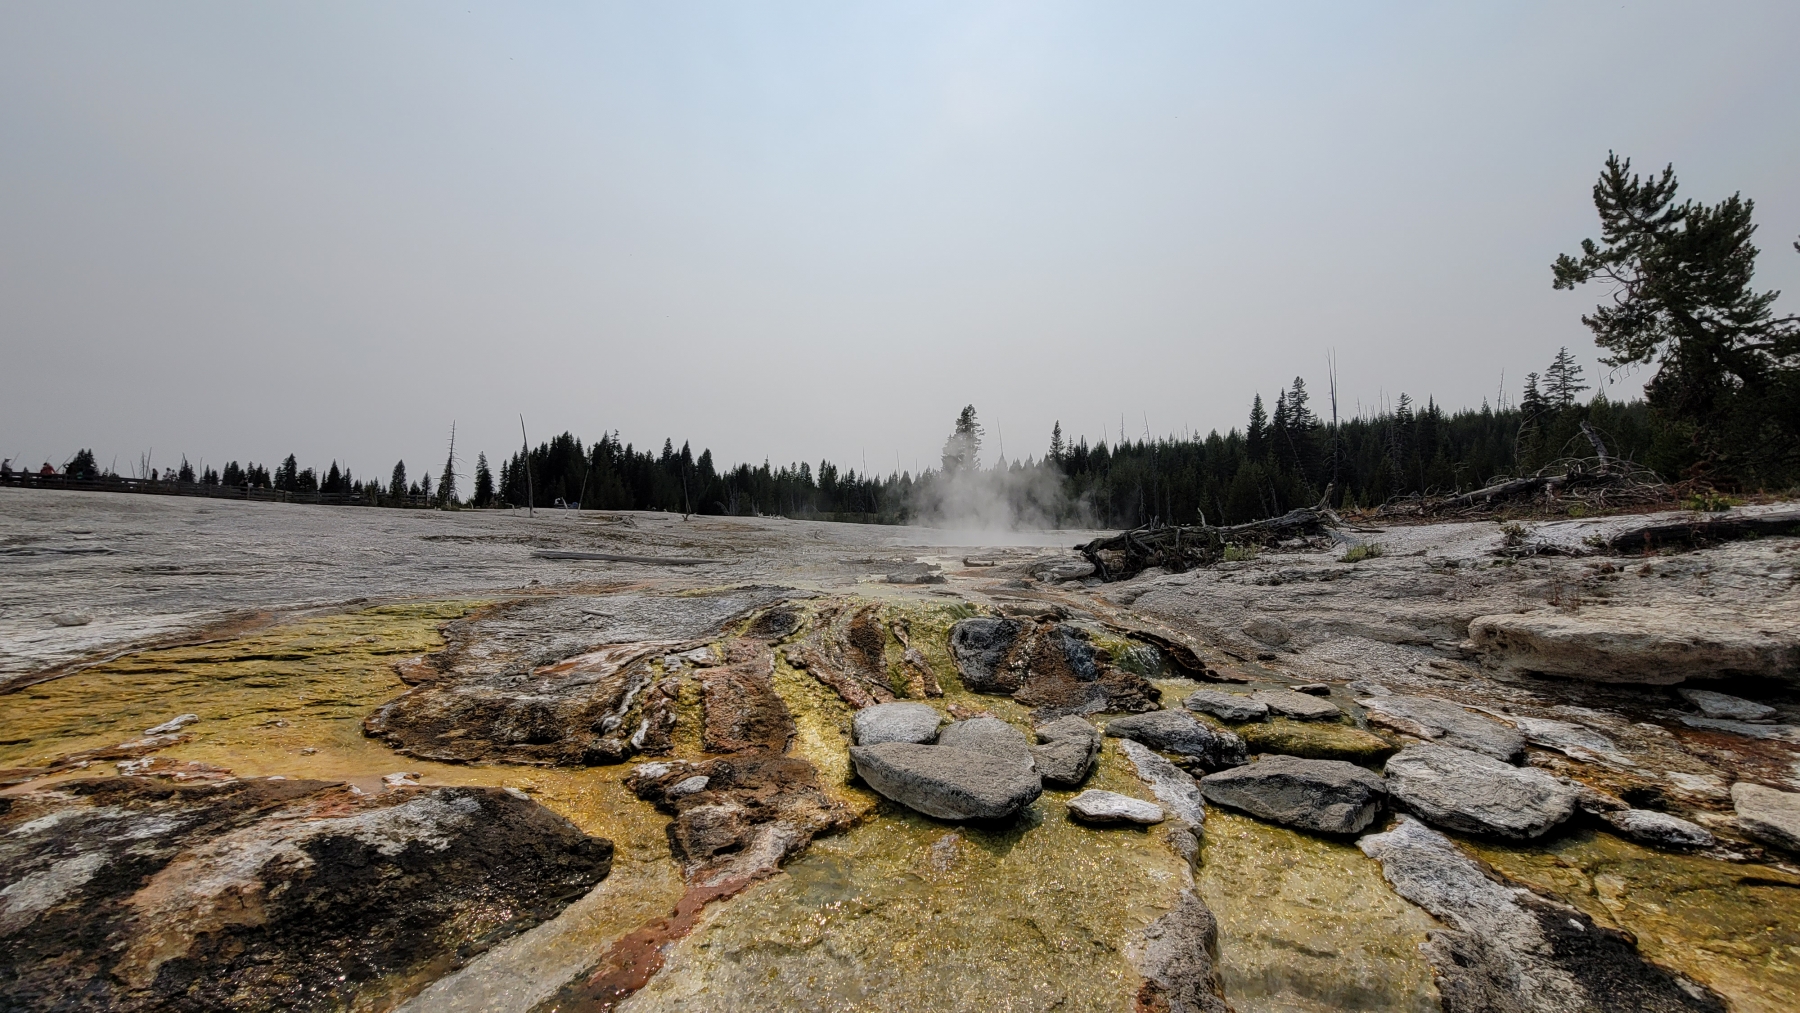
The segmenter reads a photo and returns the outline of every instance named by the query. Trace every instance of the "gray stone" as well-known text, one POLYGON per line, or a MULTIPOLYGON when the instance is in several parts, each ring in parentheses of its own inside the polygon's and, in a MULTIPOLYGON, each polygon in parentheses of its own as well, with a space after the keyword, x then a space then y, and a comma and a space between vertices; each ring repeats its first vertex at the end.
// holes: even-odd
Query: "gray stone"
POLYGON ((1166 818, 1162 808, 1156 804, 1113 792, 1090 789, 1080 793, 1067 802, 1070 813, 1083 821, 1097 823, 1129 823, 1148 825, 1162 822, 1166 818))
POLYGON ((1577 793, 1577 805, 1580 810, 1589 814, 1604 817, 1606 814, 1620 812, 1631 808, 1629 804, 1611 793, 1605 792, 1579 781, 1565 777, 1558 780, 1577 793))
POLYGON ((1595 1013, 1610 1011, 1724 1011, 1724 1003, 1703 987, 1673 975, 1643 959, 1628 936, 1596 924, 1586 914, 1493 878, 1445 836, 1414 820, 1402 818, 1394 831, 1363 836, 1357 846, 1382 866, 1383 875, 1396 892, 1443 922, 1447 928, 1430 933, 1424 949, 1436 972, 1444 1010, 1502 1013, 1595 1013))
POLYGON ((1085 779, 1095 764, 1100 748, 1101 736, 1091 724, 1082 718, 1069 716, 1039 726, 1036 731, 1041 743, 1031 749, 1037 769, 1045 784, 1057 787, 1076 787, 1085 779))
POLYGON ((892 742, 869 746, 853 746, 849 753, 860 777, 879 794, 928 815, 947 820, 1000 819, 1014 815, 1041 795, 1041 782, 1034 772, 1006 759, 950 746, 892 742))
POLYGON ((1293 638, 1293 631, 1288 625, 1277 619, 1266 617, 1261 617, 1244 624, 1241 630, 1248 636, 1266 645, 1277 647, 1287 645, 1293 638))
POLYGON ((981 717, 952 723, 941 729, 937 744, 983 754, 1014 764, 1025 770, 1033 770, 1034 762, 1030 741, 1022 732, 1008 723, 992 717, 981 717))
POLYGON ((1174 765, 1150 748, 1130 739, 1120 741, 1120 749, 1132 763, 1138 776, 1173 815, 1197 832, 1203 827, 1205 812, 1204 798, 1194 778, 1174 765))
POLYGON ((950 649, 965 686, 975 692, 1011 691, 1016 688, 1021 676, 1003 672, 998 669, 1009 657, 1016 641, 1030 628, 1030 624, 1016 619, 990 618, 973 618, 958 622, 952 627, 949 638, 950 649))
POLYGON ((174 733, 179 731, 189 724, 199 721, 199 715, 192 713, 184 713, 153 727, 146 729, 145 734, 151 736, 174 733))
POLYGON ((1774 707, 1719 692, 1690 688, 1680 688, 1676 692, 1709 718, 1730 719, 1749 722, 1771 721, 1777 712, 1774 707))
POLYGON ((1571 613, 1555 610, 1478 617, 1469 624, 1469 637, 1490 663, 1506 669, 1564 676, 1590 681, 1671 685, 1690 679, 1736 673, 1790 679, 1800 667, 1800 624, 1793 619, 1743 615, 1721 605, 1598 606, 1571 613))
POLYGON ((1199 781, 1201 790, 1207 801, 1240 810, 1267 821, 1319 832, 1342 834, 1362 832, 1375 818, 1387 791, 1382 777, 1348 762, 1272 755, 1251 764, 1208 775, 1199 781))
POLYGON ((1531 744, 1557 750, 1578 759, 1586 759, 1593 754, 1603 756, 1617 753, 1615 744, 1604 735, 1584 725, 1559 720, 1507 715, 1519 730, 1523 732, 1531 744))
POLYGON ((1331 692, 1331 685, 1324 683, 1309 683, 1294 685, 1290 687, 1294 692, 1321 697, 1328 697, 1331 692))
POLYGON ((1800 793, 1786 792, 1747 782, 1738 782, 1731 787, 1731 796, 1739 824, 1747 834, 1768 843, 1800 854, 1800 793))
POLYGON ((1106 735, 1134 740, 1152 748, 1193 758, 1208 768, 1230 766, 1245 762, 1247 751, 1242 739, 1230 732, 1216 730, 1203 724, 1181 711, 1157 710, 1113 720, 1106 725, 1106 735))
POLYGON ((1343 715, 1341 709, 1328 700, 1284 689, 1264 689, 1253 692, 1252 698, 1268 707, 1272 713, 1301 720, 1339 720, 1343 715))
POLYGON ((1432 824, 1456 831, 1521 839, 1536 838, 1571 817, 1579 799, 1578 793, 1540 769, 1514 767, 1484 754, 1428 743, 1411 745, 1386 761, 1388 792, 1411 811, 1432 824))
POLYGON ((1684 848, 1709 847, 1715 842, 1714 835, 1706 829, 1686 820, 1661 812, 1631 808, 1602 814, 1601 818, 1619 832, 1637 841, 1658 846, 1684 848))
POLYGON ((1217 947, 1217 925, 1208 907, 1192 890, 1182 890, 1173 908, 1146 927, 1137 970, 1145 980, 1134 1007, 1141 1010, 1166 1010, 1170 1013, 1230 1013, 1232 1008, 1225 1001, 1215 962, 1217 947))
POLYGON ((1391 695, 1360 698, 1357 703, 1368 709, 1369 722, 1422 739, 1439 740, 1441 744, 1482 753, 1509 762, 1522 755, 1526 744, 1526 734, 1488 718, 1472 713, 1453 703, 1433 697, 1391 695))
POLYGON ((1679 716, 1682 723, 1690 727, 1729 732, 1751 738, 1775 740, 1800 743, 1800 725, 1763 722, 1750 722, 1719 718, 1709 718, 1701 716, 1683 714, 1679 716))
POLYGON ((1236 694, 1218 690, 1200 689, 1189 695, 1183 702, 1185 707, 1194 711, 1207 713, 1226 721, 1239 722, 1268 720, 1269 710, 1267 705, 1253 699, 1248 694, 1236 694))
POLYGON ((853 719, 853 741, 859 745, 873 745, 885 742, 929 743, 935 740, 943 718, 936 709, 921 703, 896 702, 875 705, 858 710, 853 719))

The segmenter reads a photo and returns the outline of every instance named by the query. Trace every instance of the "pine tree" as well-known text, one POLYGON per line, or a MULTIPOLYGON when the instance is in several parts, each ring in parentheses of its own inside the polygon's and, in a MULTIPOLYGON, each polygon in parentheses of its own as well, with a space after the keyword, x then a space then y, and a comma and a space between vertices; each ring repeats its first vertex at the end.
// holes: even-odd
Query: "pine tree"
POLYGON ((392 471, 389 487, 389 495, 394 499, 403 501, 409 496, 409 487, 406 468, 403 460, 396 463, 392 471))
POLYGON ((448 457, 440 480, 437 501, 440 507, 455 505, 456 499, 455 453, 455 425, 454 420, 450 436, 448 457))
POLYGON ((941 457, 942 468, 947 475, 963 470, 977 470, 980 466, 979 452, 984 431, 979 424, 975 408, 972 404, 962 409, 954 425, 952 434, 947 438, 941 457))
POLYGON ((1057 420, 1053 426, 1049 455, 1051 460, 1060 465, 1064 459, 1067 449, 1060 425, 1060 420, 1057 420))
POLYGON ((1577 393, 1590 389, 1588 385, 1581 384, 1582 369, 1567 348, 1562 347, 1545 374, 1547 405, 1554 410, 1563 411, 1574 407, 1577 393))
POLYGON ((484 453, 480 451, 476 465, 473 506, 484 508, 491 506, 494 498, 495 482, 484 453))
POLYGON ((1547 412, 1549 403, 1541 391, 1538 384, 1539 376, 1536 372, 1529 372, 1526 378, 1523 394, 1520 404, 1520 410, 1525 423, 1529 425, 1547 412))
POLYGON ((274 487, 279 490, 292 493, 299 491, 297 459, 295 455, 290 454, 277 469, 274 478, 274 487))
POLYGON ((1254 397, 1249 417, 1245 439, 1246 454, 1251 461, 1260 462, 1266 456, 1268 431, 1267 416, 1259 392, 1254 397))

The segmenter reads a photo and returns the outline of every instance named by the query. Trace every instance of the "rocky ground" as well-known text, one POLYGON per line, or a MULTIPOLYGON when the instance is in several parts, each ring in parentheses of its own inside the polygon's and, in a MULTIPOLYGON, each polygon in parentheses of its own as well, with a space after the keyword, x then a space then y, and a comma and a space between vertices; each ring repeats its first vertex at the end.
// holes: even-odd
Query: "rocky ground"
POLYGON ((1643 517, 1344 529, 1210 568, 1103 584, 1069 547, 1088 533, 1005 535, 658 514, 402 512, 7 490, 0 518, 0 691, 9 716, 0 748, 0 987, 8 1008, 554 1010, 626 1009, 1792 1010, 1800 996, 1800 537, 1769 537, 1624 554, 1607 546, 1643 517))

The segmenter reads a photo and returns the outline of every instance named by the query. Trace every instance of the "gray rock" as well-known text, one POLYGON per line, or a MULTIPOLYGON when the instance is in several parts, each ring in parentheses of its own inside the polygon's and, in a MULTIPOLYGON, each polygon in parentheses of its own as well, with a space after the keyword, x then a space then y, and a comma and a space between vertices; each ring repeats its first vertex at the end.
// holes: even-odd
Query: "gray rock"
POLYGON ((1422 739, 1439 740, 1441 744, 1482 753, 1508 762, 1522 755, 1526 744, 1526 733, 1468 711, 1451 702, 1431 697, 1389 695, 1360 698, 1357 703, 1368 709, 1369 722, 1422 739))
POLYGON ((1656 811, 1629 809, 1604 813, 1601 818, 1619 832, 1640 842, 1666 847, 1688 848, 1709 847, 1715 842, 1714 835, 1706 829, 1686 820, 1656 811))
POLYGON ((1572 677, 1588 681, 1670 685, 1694 678, 1740 673, 1788 679, 1800 664, 1800 623, 1789 617, 1746 616, 1720 603, 1685 607, 1662 602, 1653 606, 1590 606, 1575 614, 1556 610, 1477 617, 1469 625, 1469 637, 1490 663, 1506 669, 1572 677))
POLYGON ((983 754, 1014 764, 1025 770, 1033 770, 1034 764, 1031 743, 1023 733, 1008 723, 992 717, 982 717, 952 723, 941 729, 937 744, 983 754))
POLYGON ((1786 792, 1747 782, 1738 782, 1731 787, 1731 796, 1739 823, 1745 832, 1767 843, 1795 852, 1800 853, 1800 793, 1786 792))
POLYGON ((1277 647, 1287 645, 1293 638, 1293 630, 1285 623, 1277 619, 1266 617, 1261 617, 1244 624, 1241 630, 1248 636, 1266 645, 1277 647))
POLYGON ((1294 685, 1290 687, 1294 692, 1321 697, 1328 697, 1331 692, 1331 685, 1324 683, 1309 683, 1294 685))
POLYGON ((1344 715, 1341 709, 1327 699, 1283 689, 1264 689, 1253 692, 1252 698, 1268 707, 1272 713, 1301 720, 1338 720, 1344 715))
POLYGON ((1143 1010, 1167 1010, 1171 1013, 1230 1013, 1215 966, 1217 946, 1217 925, 1207 905, 1191 890, 1183 890, 1178 896, 1175 907, 1146 926, 1137 969, 1145 981, 1134 1007, 1143 1010))
POLYGON ((1357 846, 1382 865, 1383 875, 1396 892, 1440 920, 1448 928, 1430 933, 1424 949, 1435 970, 1445 1010, 1502 1013, 1596 1013, 1615 1010, 1724 1012, 1724 1003, 1700 985, 1675 976, 1643 959, 1628 936, 1598 925, 1582 912, 1496 880, 1446 837, 1417 821, 1403 818, 1392 832, 1362 836, 1357 846))
POLYGON ((1564 777, 1558 780, 1577 793, 1577 805, 1580 810, 1589 814, 1604 817, 1606 814, 1620 812, 1631 808, 1629 804, 1613 795, 1576 780, 1564 777))
POLYGON ((1319 832, 1343 834, 1362 832, 1374 819, 1387 792, 1382 777, 1349 762, 1274 756, 1249 764, 1209 775, 1200 780, 1201 791, 1208 801, 1240 810, 1267 821, 1319 832))
POLYGON ((1034 772, 1009 760, 951 746, 892 742, 869 746, 853 746, 849 753, 860 777, 879 794, 925 814, 946 820, 1001 819, 1014 815, 1039 797, 1042 783, 1034 772))
POLYGON ((174 733, 179 731, 189 724, 200 721, 199 715, 192 713, 184 713, 153 727, 146 729, 145 734, 151 736, 174 733))
POLYGON ((1036 731, 1041 743, 1031 749, 1037 769, 1045 784, 1058 787, 1076 787, 1085 779, 1095 764, 1100 748, 1101 736, 1091 724, 1079 717, 1069 716, 1039 726, 1036 731))
POLYGON ((1722 693, 1692 688, 1679 688, 1678 694, 1696 707, 1705 717, 1728 719, 1750 722, 1771 721, 1777 712, 1774 707, 1722 693))
POLYGON ((921 703, 895 702, 875 705, 858 710, 853 719, 853 741, 859 745, 873 745, 885 742, 929 743, 935 740, 943 718, 936 709, 921 703))
POLYGON ((1094 565, 1081 556, 1072 558, 1057 558, 1038 561, 1038 565, 1031 572, 1037 579, 1047 582, 1056 582, 1083 579, 1096 573, 1094 565))
POLYGON ((1090 789, 1082 792, 1069 800, 1067 805, 1070 812, 1083 821, 1097 823, 1117 823, 1124 822, 1145 825, 1160 823, 1166 818, 1162 808, 1156 804, 1108 791, 1090 789))
POLYGON ((1016 641, 1030 628, 1030 624, 1016 619, 990 618, 973 618, 958 622, 951 629, 949 640, 950 649, 965 686, 975 692, 1011 691, 1017 688, 1020 677, 998 670, 1010 654, 1016 641))
POLYGON ((1690 727, 1729 732, 1747 737, 1800 743, 1800 725, 1763 722, 1749 722, 1720 718, 1709 718, 1701 716, 1683 714, 1679 716, 1682 723, 1690 727))
POLYGON ((1204 798, 1193 777, 1175 766, 1152 749, 1133 740, 1125 739, 1120 742, 1120 749, 1132 763, 1138 776, 1173 815, 1197 832, 1203 827, 1205 812, 1204 798))
POLYGON ((1607 755, 1616 753, 1616 745, 1604 735, 1584 725, 1558 720, 1509 715, 1508 717, 1532 744, 1560 751, 1579 759, 1585 759, 1585 754, 1607 755))
POLYGON ((1190 710, 1207 713, 1226 721, 1239 722, 1268 720, 1269 710, 1267 705, 1253 699, 1248 694, 1236 694, 1218 690, 1200 689, 1189 695, 1182 703, 1190 710))
POLYGON ((1106 725, 1106 735, 1134 740, 1155 749, 1191 757, 1208 768, 1231 766, 1245 762, 1248 753, 1242 739, 1229 731, 1218 731, 1203 724, 1183 712, 1171 710, 1157 710, 1113 720, 1106 725))
POLYGON ((1573 815, 1580 795, 1542 770, 1515 767, 1480 753, 1428 743, 1411 745, 1386 761, 1387 791, 1410 810, 1432 824, 1456 831, 1521 839, 1536 838, 1573 815))

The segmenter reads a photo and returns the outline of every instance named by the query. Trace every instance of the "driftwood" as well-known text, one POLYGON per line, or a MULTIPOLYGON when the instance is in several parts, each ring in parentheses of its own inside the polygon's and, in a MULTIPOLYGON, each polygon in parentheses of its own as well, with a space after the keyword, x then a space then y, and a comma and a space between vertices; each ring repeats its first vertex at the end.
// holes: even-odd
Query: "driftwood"
POLYGON ((1727 514, 1659 522, 1629 529, 1607 539, 1606 548, 1618 553, 1653 552, 1663 548, 1697 548, 1721 542, 1767 536, 1800 535, 1800 509, 1788 509, 1753 515, 1727 514))
POLYGON ((1135 528, 1075 547, 1095 568, 1100 579, 1107 581, 1125 580, 1153 566, 1176 572, 1214 564, 1224 558, 1227 547, 1264 547, 1286 539, 1324 534, 1326 528, 1342 522, 1324 505, 1293 510, 1279 517, 1232 526, 1182 525, 1135 528))
POLYGON ((561 560, 588 560, 674 566, 702 565, 720 562, 720 560, 694 557, 676 557, 627 555, 593 552, 554 550, 537 550, 531 554, 537 558, 561 560))
MULTIPOLYGON (((1453 496, 1410 496, 1387 502, 1374 513, 1380 517, 1463 517, 1480 515, 1507 508, 1546 508, 1560 512, 1576 504, 1595 510, 1656 504, 1671 499, 1669 487, 1654 473, 1603 453, 1596 457, 1562 459, 1529 476, 1491 480, 1485 487, 1453 496)), ((1605 448, 1596 440, 1597 451, 1605 448)))

